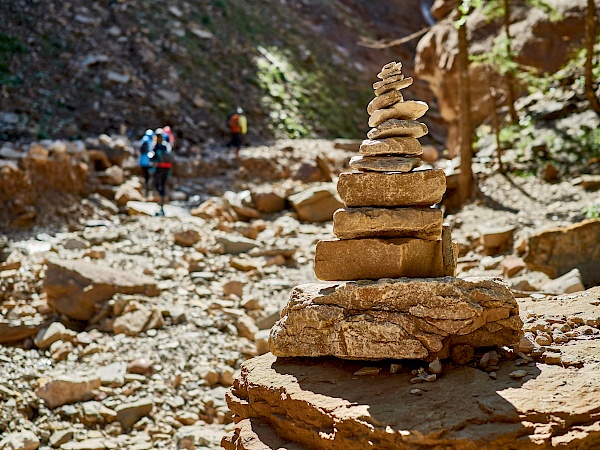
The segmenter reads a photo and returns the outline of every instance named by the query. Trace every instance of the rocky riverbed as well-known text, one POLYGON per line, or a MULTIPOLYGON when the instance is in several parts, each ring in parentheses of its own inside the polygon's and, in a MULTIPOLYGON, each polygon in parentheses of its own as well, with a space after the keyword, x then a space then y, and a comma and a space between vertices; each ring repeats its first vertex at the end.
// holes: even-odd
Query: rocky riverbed
MULTIPOLYGON (((153 203, 140 201, 119 206, 115 198, 88 197, 80 206, 87 214, 69 230, 56 226, 17 232, 11 229, 0 243, 0 340, 0 448, 14 449, 45 448, 84 449, 219 448, 222 437, 231 434, 235 424, 224 397, 245 360, 267 353, 267 336, 295 285, 314 282, 313 260, 316 241, 332 237, 332 222, 313 222, 322 205, 335 209, 332 193, 337 173, 351 154, 322 141, 279 142, 270 147, 244 149, 238 162, 229 161, 226 173, 205 179, 179 179, 178 192, 189 191, 188 201, 168 206, 167 217, 152 217, 153 203), (93 307, 82 317, 74 304, 56 299, 75 298, 92 290, 95 294, 93 307), (323 162, 324 145, 336 158, 323 162), (242 192, 248 188, 249 194, 227 194, 227 190, 242 192), (196 194, 201 200, 189 201, 196 194)), ((522 364, 528 377, 556 364, 582 376, 598 363, 592 347, 600 336, 598 306, 593 302, 572 302, 557 295, 593 286, 580 275, 587 273, 583 265, 571 277, 549 286, 550 276, 528 262, 527 243, 542 229, 579 224, 597 199, 597 194, 569 181, 549 185, 536 178, 510 178, 488 173, 480 166, 480 198, 446 219, 460 245, 459 277, 486 275, 502 277, 517 295, 526 334, 522 349, 499 351, 499 377, 504 380, 522 364)), ((439 376, 453 378, 455 370, 468 370, 487 379, 491 376, 478 355, 455 366, 439 376)), ((402 367, 397 382, 412 390, 410 379, 431 373, 428 364, 402 367)), ((580 240, 590 239, 588 263, 593 263, 597 221, 588 222, 580 240)), ((126 168, 122 185, 140 186, 126 168)), ((352 373, 373 364, 353 362, 352 373)), ((589 390, 597 393, 600 385, 590 377, 589 390)), ((561 232, 565 236, 581 232, 580 226, 561 232)), ((595 427, 592 412, 584 426, 595 427)), ((530 399, 524 407, 536 410, 535 401, 530 399)), ((490 427, 502 419, 491 414, 490 427)), ((536 389, 551 389, 551 385, 536 385, 536 389)), ((387 374, 389 363, 378 368, 387 374)), ((545 377, 537 375, 535 383, 542 383, 545 377)))

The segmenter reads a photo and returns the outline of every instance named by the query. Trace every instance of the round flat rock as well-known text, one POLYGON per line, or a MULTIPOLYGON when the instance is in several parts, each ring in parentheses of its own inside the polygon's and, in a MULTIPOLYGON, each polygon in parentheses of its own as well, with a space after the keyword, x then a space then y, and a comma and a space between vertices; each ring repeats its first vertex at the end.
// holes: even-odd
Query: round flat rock
POLYGON ((413 82, 412 76, 398 81, 389 83, 382 86, 374 90, 376 97, 390 90, 397 89, 395 90, 403 89, 411 85, 413 82))
POLYGON ((398 102, 403 101, 403 96, 401 92, 397 90, 390 90, 376 97, 368 104, 367 109, 368 114, 371 115, 377 110, 388 107, 398 102))
POLYGON ((365 171, 390 172, 408 172, 422 165, 423 161, 417 157, 391 156, 353 156, 349 162, 350 168, 365 171))
POLYGON ((423 149, 420 143, 417 139, 410 137, 393 137, 376 140, 364 140, 360 146, 359 151, 363 156, 386 155, 401 155, 418 156, 423 154, 423 149))
POLYGON ((377 139, 391 137, 409 137, 418 138, 428 134, 428 127, 423 123, 412 120, 406 120, 390 119, 371 129, 367 134, 368 139, 377 139))

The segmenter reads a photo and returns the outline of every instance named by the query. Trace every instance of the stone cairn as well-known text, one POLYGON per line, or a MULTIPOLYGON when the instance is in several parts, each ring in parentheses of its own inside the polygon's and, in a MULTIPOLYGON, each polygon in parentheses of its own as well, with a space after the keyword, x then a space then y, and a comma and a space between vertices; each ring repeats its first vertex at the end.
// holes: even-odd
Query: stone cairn
POLYGON ((516 301, 506 286, 497 279, 455 279, 458 248, 452 242, 449 228, 443 225, 443 212, 430 206, 441 201, 446 188, 445 171, 438 169, 414 170, 421 166, 422 147, 418 139, 428 133, 427 125, 416 120, 426 113, 428 105, 421 101, 404 100, 401 90, 411 86, 413 79, 402 74, 401 63, 391 62, 383 67, 373 88, 376 96, 368 105, 370 131, 360 147, 361 155, 351 158, 350 167, 355 170, 339 175, 338 191, 346 207, 334 212, 334 230, 337 239, 319 241, 316 248, 315 273, 320 280, 340 282, 331 284, 308 284, 295 287, 278 323, 270 330, 270 350, 276 356, 288 357, 311 356, 333 356, 349 359, 420 359, 429 361, 450 356, 457 345, 469 354, 475 347, 507 345, 519 341, 522 326, 516 301))

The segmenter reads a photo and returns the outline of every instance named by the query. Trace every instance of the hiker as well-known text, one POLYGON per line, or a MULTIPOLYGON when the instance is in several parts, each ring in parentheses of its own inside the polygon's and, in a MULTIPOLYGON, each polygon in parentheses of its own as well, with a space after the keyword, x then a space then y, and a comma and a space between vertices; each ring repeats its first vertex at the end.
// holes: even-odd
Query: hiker
POLYGON ((167 142, 171 145, 172 149, 175 147, 175 138, 170 126, 167 125, 167 126, 162 127, 165 140, 167 142))
POLYGON ((166 194, 166 187, 167 181, 170 177, 172 172, 172 164, 174 157, 171 146, 169 143, 164 140, 164 130, 158 127, 155 131, 156 142, 149 156, 153 166, 154 184, 160 196, 160 211, 158 214, 164 216, 164 206, 166 194))
POLYGON ((235 113, 231 115, 228 119, 228 123, 231 134, 231 140, 228 144, 228 146, 232 146, 234 149, 234 153, 235 157, 238 157, 239 150, 242 144, 242 136, 246 134, 247 130, 247 120, 243 110, 241 107, 238 107, 235 113))
POLYGON ((149 188, 150 173, 151 163, 148 155, 153 145, 154 130, 148 129, 145 133, 140 142, 140 153, 138 163, 142 171, 143 176, 145 181, 145 195, 148 196, 149 188))

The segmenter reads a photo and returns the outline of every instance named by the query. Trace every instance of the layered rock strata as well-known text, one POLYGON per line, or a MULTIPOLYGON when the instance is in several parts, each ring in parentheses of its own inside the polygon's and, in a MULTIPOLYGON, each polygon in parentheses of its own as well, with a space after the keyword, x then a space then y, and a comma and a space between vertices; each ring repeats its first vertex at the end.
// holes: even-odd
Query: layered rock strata
POLYGON ((334 356, 346 359, 417 359, 430 360, 449 357, 452 346, 466 343, 474 347, 500 346, 518 341, 522 335, 522 322, 518 315, 518 305, 505 284, 496 279, 483 278, 461 279, 447 277, 434 279, 386 279, 335 284, 308 284, 295 287, 281 318, 270 331, 271 352, 277 356, 334 356))

